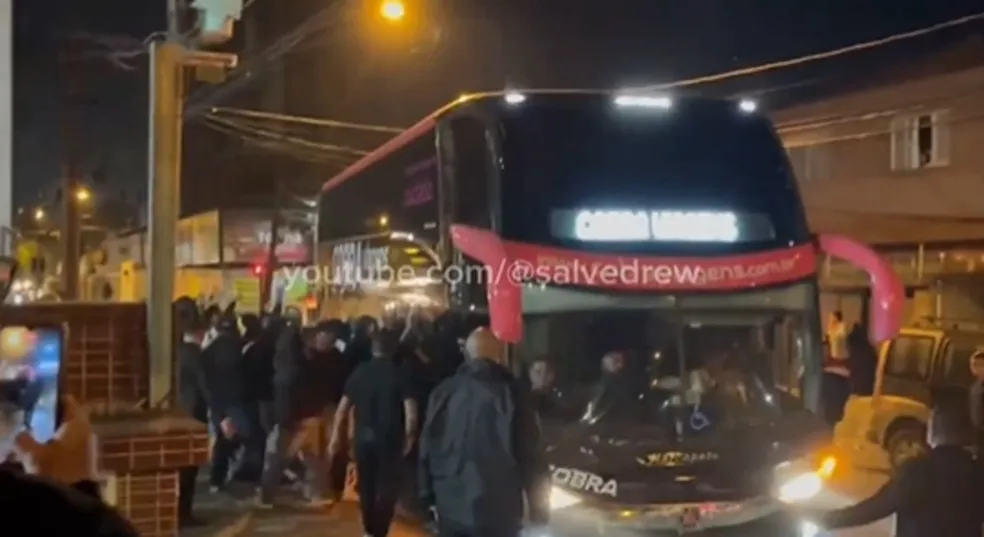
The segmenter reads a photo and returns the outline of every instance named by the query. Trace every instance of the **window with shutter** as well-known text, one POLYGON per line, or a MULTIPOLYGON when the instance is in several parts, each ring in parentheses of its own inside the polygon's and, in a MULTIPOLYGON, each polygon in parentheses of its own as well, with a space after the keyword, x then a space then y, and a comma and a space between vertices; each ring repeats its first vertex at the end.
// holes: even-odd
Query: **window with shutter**
POLYGON ((928 113, 923 113, 894 119, 891 124, 891 170, 914 170, 948 165, 950 156, 950 122, 949 111, 942 110, 928 113))
POLYGON ((950 164, 950 147, 951 129, 950 112, 946 110, 934 112, 933 117, 934 152, 932 165, 937 166, 944 166, 950 164))
POLYGON ((911 122, 905 118, 899 118, 892 121, 891 126, 891 170, 904 170, 910 168, 908 160, 911 144, 910 138, 911 128, 911 122))

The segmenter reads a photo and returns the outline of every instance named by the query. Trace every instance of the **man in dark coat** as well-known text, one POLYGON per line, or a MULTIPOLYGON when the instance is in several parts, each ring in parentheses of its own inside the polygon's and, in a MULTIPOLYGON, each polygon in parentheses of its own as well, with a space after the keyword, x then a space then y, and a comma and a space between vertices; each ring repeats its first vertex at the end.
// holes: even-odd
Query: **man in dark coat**
MULTIPOLYGON (((204 424, 208 423, 209 396, 205 366, 200 345, 200 332, 195 317, 183 317, 179 315, 178 321, 182 334, 182 340, 178 343, 177 354, 178 376, 177 403, 190 416, 204 424)), ((179 497, 178 504, 179 524, 184 527, 195 525, 197 521, 193 515, 193 505, 197 478, 199 471, 199 467, 186 467, 179 472, 179 497)))
POLYGON ((229 475, 230 467, 238 446, 237 438, 249 438, 251 424, 246 411, 246 381, 241 361, 241 351, 242 347, 236 317, 229 315, 224 315, 215 328, 214 337, 207 341, 202 350, 207 373, 206 382, 210 399, 209 403, 210 421, 216 436, 213 448, 210 481, 212 492, 217 492, 226 486, 229 475))
POLYGON ((545 524, 548 518, 549 474, 534 405, 528 392, 501 362, 504 356, 502 345, 489 330, 480 328, 470 335, 466 344, 467 361, 457 374, 440 384, 433 392, 421 437, 418 476, 422 503, 433 507, 442 537, 516 537, 522 529, 525 497, 530 518, 534 524, 545 524), (459 468, 470 468, 469 472, 461 472, 459 468), (508 439, 502 435, 509 430, 508 439))
POLYGON ((942 536, 951 537, 981 537, 984 521, 984 468, 964 446, 970 441, 970 426, 965 403, 961 401, 947 401, 947 405, 938 406, 932 412, 928 429, 928 442, 932 448, 927 454, 911 459, 900 468, 887 484, 872 496, 855 505, 832 511, 804 510, 803 515, 823 528, 830 530, 863 526, 892 515, 896 516, 895 537, 910 537, 942 536))

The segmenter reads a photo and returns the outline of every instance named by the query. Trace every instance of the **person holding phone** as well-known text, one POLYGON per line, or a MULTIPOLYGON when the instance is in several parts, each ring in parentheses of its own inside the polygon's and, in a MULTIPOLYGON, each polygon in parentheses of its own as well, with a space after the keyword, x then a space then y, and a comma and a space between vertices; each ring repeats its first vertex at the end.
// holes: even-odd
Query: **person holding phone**
POLYGON ((61 403, 63 420, 54 438, 44 443, 38 441, 23 428, 19 414, 15 406, 0 403, 3 409, 0 425, 0 460, 5 460, 12 455, 25 462, 31 474, 5 469, 0 470, 0 494, 4 499, 0 504, 0 520, 10 521, 22 519, 25 513, 37 512, 42 505, 46 516, 34 518, 30 521, 32 533, 40 535, 74 535, 80 537, 138 537, 138 532, 124 517, 101 500, 95 478, 95 449, 92 428, 85 410, 70 396, 65 396, 61 403))

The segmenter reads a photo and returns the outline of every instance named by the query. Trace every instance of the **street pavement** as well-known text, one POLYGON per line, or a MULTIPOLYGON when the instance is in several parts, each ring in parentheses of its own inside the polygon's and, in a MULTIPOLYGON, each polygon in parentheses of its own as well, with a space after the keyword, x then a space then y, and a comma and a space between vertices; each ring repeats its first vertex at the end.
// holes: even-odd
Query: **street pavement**
MULTIPOLYGON (((316 510, 284 507, 273 510, 256 510, 251 508, 246 495, 237 494, 240 500, 218 499, 207 494, 199 504, 199 513, 211 522, 210 526, 182 532, 181 537, 356 537, 362 535, 357 506, 353 501, 345 501, 331 507, 316 510)), ((834 481, 831 488, 816 503, 825 507, 835 507, 845 505, 871 495, 885 482, 885 475, 847 467, 834 481)), ((836 532, 834 537, 890 537, 892 533, 891 519, 887 519, 869 526, 836 532)), ((413 523, 397 520, 391 533, 391 537, 427 537, 427 533, 413 523)))
MULTIPOLYGON (((288 515, 271 511, 255 513, 249 525, 241 535, 243 537, 357 537, 363 534, 356 503, 345 501, 319 513, 295 512, 288 515)), ((428 535, 420 528, 410 523, 398 520, 390 533, 390 537, 424 537, 428 535)))
MULTIPOLYGON (((199 515, 208 522, 207 526, 180 532, 182 537, 249 537, 253 536, 280 537, 356 537, 363 535, 356 505, 352 500, 353 491, 347 490, 345 495, 350 499, 329 508, 314 510, 303 508, 279 507, 273 510, 257 510, 252 507, 252 491, 244 488, 233 489, 230 494, 212 495, 208 493, 206 484, 202 481, 196 506, 199 515)), ((844 464, 837 470, 828 490, 815 500, 815 506, 833 508, 848 505, 871 495, 886 482, 887 476, 883 473, 862 469, 852 464, 844 464)), ((836 532, 833 537, 891 537, 893 521, 889 518, 864 527, 836 532)), ((391 533, 392 537, 426 537, 427 535, 418 525, 397 520, 391 533)), ((288 492, 285 500, 299 500, 288 492)))

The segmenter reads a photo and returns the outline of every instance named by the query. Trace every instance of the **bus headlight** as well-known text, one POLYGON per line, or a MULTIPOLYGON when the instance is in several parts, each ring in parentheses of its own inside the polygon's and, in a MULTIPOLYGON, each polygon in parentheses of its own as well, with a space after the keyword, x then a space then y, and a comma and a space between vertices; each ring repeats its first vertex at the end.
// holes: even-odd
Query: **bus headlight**
POLYGON ((826 457, 817 465, 811 468, 802 464, 784 463, 777 468, 777 477, 779 485, 777 491, 777 498, 787 503, 795 503, 810 500, 821 492, 827 479, 832 475, 837 463, 836 459, 832 457, 826 457))
POLYGON ((823 479, 816 474, 811 472, 807 472, 799 475, 788 480, 781 484, 778 491, 778 496, 781 501, 788 503, 794 503, 808 500, 819 494, 823 487, 823 479))
POLYGON ((581 499, 569 492, 557 487, 552 487, 551 489, 549 501, 551 510, 563 509, 581 503, 581 499))

